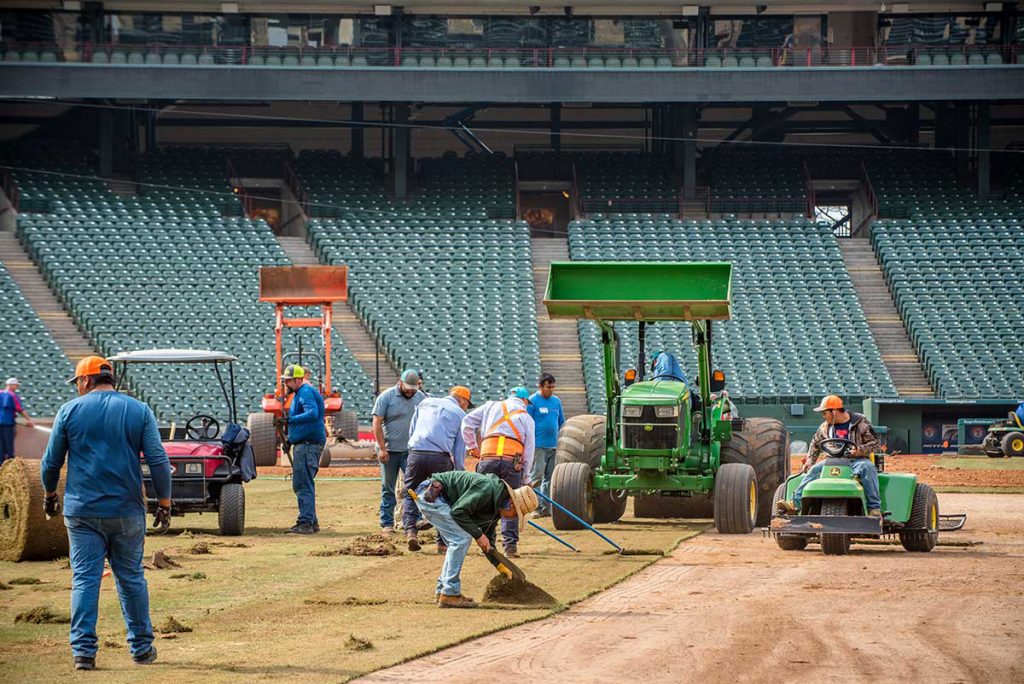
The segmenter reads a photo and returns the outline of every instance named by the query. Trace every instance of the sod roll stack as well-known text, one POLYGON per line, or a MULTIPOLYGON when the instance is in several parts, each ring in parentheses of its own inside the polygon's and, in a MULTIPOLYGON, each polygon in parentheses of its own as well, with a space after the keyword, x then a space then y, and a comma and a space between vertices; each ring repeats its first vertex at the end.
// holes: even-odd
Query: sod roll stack
MULTIPOLYGON (((68 555, 69 549, 66 529, 61 514, 47 521, 43 509, 44 494, 40 478, 40 461, 16 458, 5 461, 0 468, 0 560, 12 561, 35 560, 50 560, 68 555)), ((63 475, 58 488, 59 495, 63 500, 64 480, 63 475)))

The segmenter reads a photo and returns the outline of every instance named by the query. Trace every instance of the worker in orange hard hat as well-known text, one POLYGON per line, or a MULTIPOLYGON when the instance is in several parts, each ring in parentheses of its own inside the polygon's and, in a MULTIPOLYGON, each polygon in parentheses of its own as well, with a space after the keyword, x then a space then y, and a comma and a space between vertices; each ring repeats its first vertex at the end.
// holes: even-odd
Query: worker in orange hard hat
POLYGON ((812 439, 803 469, 804 477, 794 493, 794 499, 792 503, 783 499, 776 503, 777 511, 784 514, 800 514, 802 492, 807 485, 820 477, 824 464, 815 464, 822 452, 821 443, 829 439, 849 439, 857 445, 847 456, 852 459, 851 470, 861 481, 870 516, 881 517, 880 489, 877 470, 871 459, 871 454, 881 449, 881 444, 871 424, 864 415, 849 411, 845 408, 842 398, 836 395, 828 395, 822 399, 820 404, 814 411, 822 414, 824 419, 812 439))

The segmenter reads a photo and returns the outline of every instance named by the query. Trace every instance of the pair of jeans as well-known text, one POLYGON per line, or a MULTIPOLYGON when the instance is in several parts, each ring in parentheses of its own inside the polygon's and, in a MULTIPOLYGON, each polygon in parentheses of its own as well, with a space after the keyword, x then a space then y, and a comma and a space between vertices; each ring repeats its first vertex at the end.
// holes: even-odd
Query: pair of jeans
MULTIPOLYGON (((476 472, 483 474, 494 474, 514 489, 520 487, 522 483, 522 472, 514 469, 514 461, 504 458, 484 458, 477 463, 476 472)), ((504 548, 514 547, 518 545, 519 537, 519 517, 509 518, 501 517, 500 522, 504 548)), ((487 532, 493 543, 494 528, 493 525, 487 532)))
MULTIPOLYGON (((539 448, 535 449, 533 462, 530 475, 531 484, 535 489, 539 487, 539 491, 546 496, 549 496, 550 482, 555 464, 556 448, 539 448)), ((550 508, 546 501, 541 498, 537 509, 539 513, 546 513, 550 508)))
POLYGON ((381 482, 381 501, 379 515, 381 528, 393 528, 395 520, 395 509, 397 502, 395 492, 399 471, 406 471, 408 451, 389 451, 388 462, 380 464, 381 482))
POLYGON ((325 445, 321 443, 306 443, 292 445, 292 486, 297 498, 299 513, 296 524, 318 525, 315 503, 315 478, 319 469, 319 460, 325 445))
POLYGON ((150 618, 148 588, 143 569, 144 545, 146 526, 145 514, 116 518, 105 518, 65 516, 64 521, 68 532, 72 578, 70 641, 73 656, 95 657, 98 647, 96 628, 99 594, 105 559, 109 559, 110 565, 115 581, 127 630, 127 640, 133 657, 143 656, 150 651, 154 636, 150 618))
POLYGON ((451 515, 451 505, 441 495, 433 502, 427 501, 421 496, 429 485, 430 479, 419 485, 416 490, 418 497, 415 503, 421 513, 434 527, 447 543, 447 549, 437 582, 435 592, 450 596, 461 596, 461 582, 460 575, 464 560, 474 538, 454 521, 451 515))
MULTIPOLYGON (((857 459, 852 461, 851 468, 853 475, 859 478, 862 486, 869 511, 875 509, 881 509, 879 480, 877 470, 874 465, 869 459, 857 459)), ((794 493, 793 503, 799 514, 803 492, 806 486, 820 477, 824 466, 824 462, 819 462, 811 467, 804 476, 794 493)))
MULTIPOLYGON (((430 451, 411 450, 408 457, 405 472, 404 486, 406 491, 402 519, 404 531, 408 534, 415 534, 415 524, 419 518, 419 512, 408 492, 411 488, 415 492, 421 483, 426 482, 434 473, 450 471, 454 469, 451 457, 446 453, 430 451)), ((443 543, 443 534, 438 542, 443 543)))
POLYGON ((16 432, 16 425, 0 425, 0 464, 6 460, 15 456, 14 449, 14 444, 16 432))

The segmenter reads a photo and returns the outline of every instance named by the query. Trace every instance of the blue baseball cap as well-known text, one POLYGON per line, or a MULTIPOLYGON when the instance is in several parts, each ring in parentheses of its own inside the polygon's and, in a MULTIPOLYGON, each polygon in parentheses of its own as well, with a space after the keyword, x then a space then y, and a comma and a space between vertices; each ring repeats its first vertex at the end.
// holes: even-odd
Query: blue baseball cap
POLYGON ((512 398, 513 397, 528 401, 530 396, 530 391, 526 388, 522 386, 517 386, 510 389, 509 393, 509 397, 512 398))

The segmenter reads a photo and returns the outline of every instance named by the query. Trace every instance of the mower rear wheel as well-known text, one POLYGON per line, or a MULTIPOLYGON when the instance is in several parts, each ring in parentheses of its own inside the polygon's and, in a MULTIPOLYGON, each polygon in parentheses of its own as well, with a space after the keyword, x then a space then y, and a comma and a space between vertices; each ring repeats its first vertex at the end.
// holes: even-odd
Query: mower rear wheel
MULTIPOLYGON (((849 553, 851 545, 851 536, 846 534, 821 534, 821 549, 825 555, 845 555, 849 553)), ((848 516, 848 505, 846 499, 823 499, 821 507, 821 516, 848 516)))
POLYGON ((273 414, 267 413, 253 413, 248 416, 247 427, 250 432, 250 442, 253 448, 255 464, 259 466, 273 466, 277 464, 277 455, 278 451, 277 436, 273 414))
MULTIPOLYGON (((808 543, 808 539, 805 535, 782 534, 775 534, 775 539, 780 549, 790 551, 796 551, 805 549, 808 543)), ((772 507, 774 510, 776 502, 784 499, 787 487, 784 481, 776 490, 772 500, 772 507)))
POLYGON ((754 530, 758 513, 758 490, 756 473, 752 465, 744 463, 731 463, 720 466, 715 479, 715 491, 713 500, 715 526, 721 534, 747 534, 754 530))
POLYGON ((1002 439, 1001 444, 1002 452, 1009 457, 1019 457, 1024 456, 1024 433, 1018 432, 1008 432, 1002 439))
MULTIPOLYGON (((599 467, 606 448, 605 438, 606 422, 605 416, 586 414, 569 418, 559 432, 556 455, 556 465, 563 463, 584 463, 589 466, 591 473, 599 467)), ((606 523, 618 521, 624 514, 628 499, 626 492, 621 490, 602 490, 593 494, 593 523, 606 523)))
POLYGON ((357 441, 359 437, 358 432, 358 417, 355 411, 349 411, 343 410, 337 415, 336 422, 337 431, 344 440, 349 441, 357 441))
MULTIPOLYGON (((552 499, 588 524, 594 523, 594 508, 592 494, 592 475, 590 467, 586 463, 572 462, 555 465, 550 484, 552 499)), ((586 528, 557 507, 553 506, 551 511, 553 524, 557 530, 577 530, 586 528)))
POLYGON ((745 419, 743 430, 734 432, 731 440, 721 445, 720 460, 721 464, 734 463, 745 463, 754 467, 757 477, 758 495, 757 526, 769 526, 773 508, 772 496, 779 484, 785 482, 790 472, 789 432, 780 420, 759 417, 745 419))
POLYGON ((325 445, 321 453, 319 460, 319 468, 326 468, 330 466, 332 461, 332 457, 330 447, 329 445, 325 445))
POLYGON ((220 536, 238 536, 244 534, 245 520, 245 492, 242 484, 236 483, 227 483, 221 488, 218 511, 218 523, 220 536))
POLYGON ((916 552, 930 552, 937 544, 939 532, 939 512, 937 495, 928 484, 918 483, 915 490, 910 517, 906 525, 899 533, 901 543, 907 551, 916 552))

